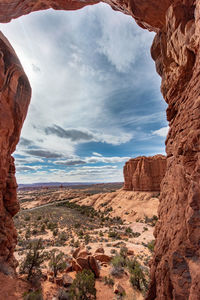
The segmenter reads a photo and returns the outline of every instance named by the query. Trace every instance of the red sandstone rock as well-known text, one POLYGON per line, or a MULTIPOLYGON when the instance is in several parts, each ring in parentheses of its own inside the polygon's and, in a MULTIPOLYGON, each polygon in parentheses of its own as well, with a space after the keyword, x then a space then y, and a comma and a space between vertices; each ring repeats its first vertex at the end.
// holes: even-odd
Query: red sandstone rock
POLYGON ((78 257, 76 260, 79 265, 80 265, 82 269, 90 269, 89 262, 88 263, 88 258, 86 258, 78 257))
POLYGON ((72 270, 78 272, 83 270, 83 268, 79 265, 75 259, 73 259, 72 262, 72 270))
POLYGON ((104 255, 104 248, 101 247, 101 248, 96 249, 95 253, 103 253, 104 255))
POLYGON ((145 157, 145 156, 134 158, 136 159, 131 159, 127 162, 126 163, 124 167, 124 189, 126 190, 143 191, 160 191, 160 184, 165 174, 166 170, 166 157, 162 155, 155 155, 157 156, 149 157, 145 157))
POLYGON ((99 260, 101 262, 105 262, 106 263, 110 262, 112 258, 109 256, 105 254, 95 254, 95 256, 94 256, 96 260, 99 260))
POLYGON ((87 256, 92 254, 88 251, 84 250, 82 252, 81 250, 78 254, 78 258, 81 257, 79 258, 84 258, 89 257, 87 256))
POLYGON ((17 198, 16 191, 17 183, 16 185, 14 160, 11 156, 18 142, 24 119, 25 119, 31 95, 31 89, 28 80, 18 59, 12 47, 0 31, 0 70, 1 74, 0 85, 0 270, 5 268, 6 264, 13 267, 16 267, 17 263, 13 255, 17 240, 17 236, 12 219, 12 218, 19 210, 19 204, 17 198))
MULTIPOLYGON (((199 215, 200 207, 200 81, 199 77, 200 67, 200 1, 188 0, 154 0, 150 1, 142 0, 123 1, 119 0, 105 0, 115 9, 121 11, 134 17, 140 26, 157 32, 151 50, 158 74, 162 77, 161 89, 165 100, 168 104, 167 113, 170 129, 166 142, 167 162, 167 170, 161 186, 159 217, 155 230, 156 241, 154 258, 151 269, 151 282, 147 300, 155 299, 159 300, 180 299, 198 300, 200 293, 200 271, 199 267, 200 257, 199 251, 200 221, 199 215)), ((21 66, 12 48, 4 36, 0 34, 0 132, 0 266, 7 264, 15 266, 13 255, 16 242, 16 233, 12 220, 12 216, 16 211, 18 206, 15 193, 11 155, 15 149, 26 113, 30 98, 30 86, 21 66), (12 187, 9 193, 10 182, 12 187)), ((80 1, 48 0, 44 1, 38 0, 31 1, 19 0, 2 0, 0 4, 0 22, 7 22, 14 18, 32 11, 50 8, 59 9, 76 9, 99 1, 80 1)))
POLYGON ((94 256, 88 256, 88 260, 90 268, 93 272, 94 273, 96 278, 98 278, 100 274, 100 272, 98 264, 94 256))

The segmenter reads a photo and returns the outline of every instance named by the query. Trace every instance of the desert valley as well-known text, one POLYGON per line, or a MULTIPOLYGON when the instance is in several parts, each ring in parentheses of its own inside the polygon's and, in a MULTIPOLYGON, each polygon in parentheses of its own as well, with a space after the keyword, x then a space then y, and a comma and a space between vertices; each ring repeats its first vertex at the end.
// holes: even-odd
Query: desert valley
POLYGON ((18 198, 22 210, 15 216, 14 221, 18 234, 18 243, 14 254, 19 264, 17 268, 18 280, 9 279, 6 275, 1 275, 1 279, 4 283, 0 293, 1 300, 5 298, 7 292, 7 299, 42 299, 46 300, 61 299, 143 299, 147 292, 149 281, 149 271, 150 263, 154 249, 154 240, 153 231, 158 219, 157 214, 159 199, 159 186, 166 168, 166 159, 163 155, 150 158, 140 157, 127 162, 124 168, 125 184, 117 183, 59 186, 48 185, 33 187, 22 187, 18 189, 18 198), (83 277, 77 282, 77 274, 83 277), (90 271, 89 275, 84 274, 85 270, 90 271), (153 190, 157 184, 157 190, 153 190), (129 187, 131 181, 133 186, 129 187), (138 184, 134 183, 134 178, 138 184))

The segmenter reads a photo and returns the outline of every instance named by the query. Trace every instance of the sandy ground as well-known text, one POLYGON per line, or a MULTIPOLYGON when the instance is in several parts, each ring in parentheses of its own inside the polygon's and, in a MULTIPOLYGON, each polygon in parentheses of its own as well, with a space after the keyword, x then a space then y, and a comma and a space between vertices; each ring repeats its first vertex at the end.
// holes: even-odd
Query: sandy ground
POLYGON ((132 222, 138 219, 143 219, 146 215, 149 217, 153 217, 153 215, 157 215, 157 210, 159 202, 158 196, 158 192, 143 192, 125 191, 122 189, 118 190, 118 191, 110 193, 104 193, 86 197, 82 199, 78 198, 73 199, 71 202, 75 202, 80 205, 84 205, 93 206, 97 210, 104 211, 112 207, 112 211, 110 213, 111 217, 119 216, 124 220, 128 222, 132 222))

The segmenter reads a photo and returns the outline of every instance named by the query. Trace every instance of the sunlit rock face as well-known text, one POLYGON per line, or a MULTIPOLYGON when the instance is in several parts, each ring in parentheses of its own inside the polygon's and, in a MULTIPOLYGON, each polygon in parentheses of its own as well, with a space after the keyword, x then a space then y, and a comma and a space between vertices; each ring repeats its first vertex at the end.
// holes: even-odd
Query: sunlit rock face
MULTIPOLYGON (((184 0, 180 1, 162 0, 132 0, 128 1, 108 0, 106 2, 114 8, 132 16, 140 26, 157 32, 151 50, 152 56, 155 61, 157 71, 162 78, 161 90, 168 105, 167 116, 170 128, 166 142, 167 162, 167 170, 161 185, 161 190, 159 212, 159 219, 155 231, 156 240, 154 257, 151 268, 151 282, 147 299, 157 299, 161 300, 178 299, 198 300, 200 293, 200 258, 199 254, 200 244, 200 52, 199 48, 200 26, 200 1, 184 0)), ((11 155, 19 138, 21 127, 26 114, 30 96, 30 87, 21 67, 11 47, 1 34, 0 83, 1 87, 0 110, 0 186, 1 190, 0 197, 0 256, 1 262, 7 262, 14 267, 13 251, 16 241, 16 236, 11 217, 18 209, 15 191, 14 166, 11 155)), ((8 22, 12 19, 33 11, 50 8, 59 9, 77 9, 89 4, 94 4, 99 1, 31 0, 2 0, 0 4, 0 22, 8 22)))
POLYGON ((158 155, 151 157, 146 157, 144 156, 131 159, 125 164, 123 172, 124 172, 124 189, 131 191, 160 191, 160 185, 166 171, 166 157, 162 155, 158 155))
POLYGON ((17 237, 16 231, 13 223, 12 218, 19 210, 19 204, 17 198, 16 190, 17 184, 16 185, 14 160, 11 155, 14 150, 18 142, 22 125, 26 115, 31 95, 31 89, 27 78, 13 49, 5 37, 0 32, 0 70, 1 74, 0 81, 0 270, 8 271, 7 265, 15 267, 16 262, 13 256, 13 252, 15 248, 17 237))

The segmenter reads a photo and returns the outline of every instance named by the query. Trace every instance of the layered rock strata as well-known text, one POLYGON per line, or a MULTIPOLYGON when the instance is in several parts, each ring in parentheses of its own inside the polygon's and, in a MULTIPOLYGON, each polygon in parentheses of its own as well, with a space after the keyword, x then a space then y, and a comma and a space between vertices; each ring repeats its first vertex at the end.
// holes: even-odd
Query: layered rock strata
MULTIPOLYGON (((167 162, 167 170, 161 185, 161 191, 159 211, 159 221, 155 230, 156 243, 154 257, 151 268, 151 283, 147 299, 157 299, 161 300, 178 299, 198 300, 200 293, 200 169, 200 43, 200 0, 154 0, 150 1, 142 0, 107 0, 106 2, 114 8, 132 16, 140 26, 157 32, 152 47, 152 56, 155 61, 157 71, 162 78, 161 89, 165 100, 168 104, 167 113, 170 128, 166 142, 167 162)), ((12 255, 16 237, 11 217, 17 209, 17 203, 15 195, 14 180, 10 179, 13 175, 11 154, 14 150, 19 137, 22 124, 25 117, 30 96, 30 87, 22 69, 12 49, 5 39, 1 34, 0 83, 1 88, 0 103, 0 188, 0 262, 9 262, 13 267, 14 263, 12 255), (12 181, 11 188, 9 182, 12 181)), ((56 9, 76 9, 89 4, 94 4, 99 1, 95 1, 31 0, 2 0, 0 4, 0 22, 6 22, 29 12, 52 7, 56 9)))
POLYGON ((144 156, 131 159, 127 162, 126 162, 123 170, 124 174, 124 189, 131 191, 160 191, 160 185, 166 171, 166 157, 162 155, 157 155, 152 157, 146 157, 144 156))

